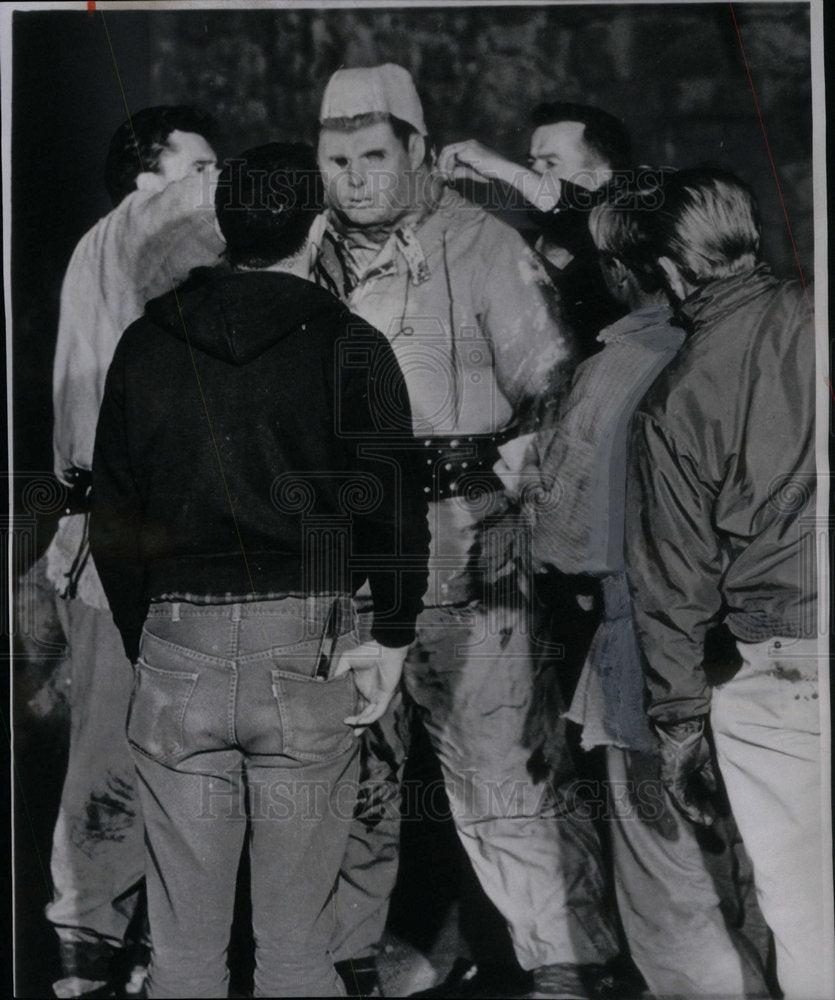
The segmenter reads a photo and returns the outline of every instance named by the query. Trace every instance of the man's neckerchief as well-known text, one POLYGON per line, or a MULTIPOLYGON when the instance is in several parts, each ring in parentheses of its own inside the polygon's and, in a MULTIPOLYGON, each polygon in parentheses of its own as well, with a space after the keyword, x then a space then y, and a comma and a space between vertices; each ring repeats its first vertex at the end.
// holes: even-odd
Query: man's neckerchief
MULTIPOLYGON (((328 224, 324 236, 339 264, 343 280, 342 296, 346 297, 361 280, 376 272, 383 273, 395 266, 396 252, 401 253, 408 267, 411 283, 416 285, 428 280, 430 273, 424 252, 416 233, 418 226, 437 208, 443 193, 443 181, 437 176, 420 171, 426 182, 421 184, 419 205, 388 223, 367 227, 354 226, 342 215, 331 209, 328 216, 328 224), (378 267, 369 272, 369 267, 378 257, 382 257, 378 267), (388 258, 383 253, 388 245, 391 249, 388 258)), ((333 276, 328 274, 329 284, 333 284, 333 276)))

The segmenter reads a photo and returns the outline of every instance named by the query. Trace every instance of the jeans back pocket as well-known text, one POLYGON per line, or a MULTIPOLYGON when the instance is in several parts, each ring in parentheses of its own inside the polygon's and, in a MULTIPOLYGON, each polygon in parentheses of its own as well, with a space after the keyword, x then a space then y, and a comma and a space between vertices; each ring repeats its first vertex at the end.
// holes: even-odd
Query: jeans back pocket
POLYGON ((162 669, 152 666, 140 657, 137 661, 135 683, 129 709, 127 724, 127 736, 129 744, 143 755, 162 763, 182 751, 184 717, 199 675, 191 672, 162 669))
POLYGON ((281 721, 284 755, 303 762, 320 762, 334 759, 352 748, 355 740, 352 731, 343 721, 345 717, 355 714, 358 698, 356 687, 351 672, 330 680, 320 680, 297 673, 275 669, 272 673, 272 685, 281 721))

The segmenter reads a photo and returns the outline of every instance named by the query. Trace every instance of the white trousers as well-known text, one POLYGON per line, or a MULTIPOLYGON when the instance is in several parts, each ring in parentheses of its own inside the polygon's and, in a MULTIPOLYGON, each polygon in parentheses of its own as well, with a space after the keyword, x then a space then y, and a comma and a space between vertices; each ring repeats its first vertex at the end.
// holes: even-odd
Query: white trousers
POLYGON ((615 884, 622 923, 632 958, 655 997, 735 997, 767 995, 754 945, 727 926, 719 896, 691 823, 678 813, 658 780, 636 778, 629 768, 629 751, 607 746, 607 766, 612 803, 611 830, 615 884), (634 799, 640 797, 648 814, 642 817, 634 799))
POLYGON ((756 644, 737 643, 744 664, 734 678, 712 690, 711 720, 718 760, 737 824, 754 868, 754 878, 760 905, 775 940, 778 979, 787 1000, 830 1000, 835 994, 832 978, 833 941, 831 931, 832 884, 824 853, 831 848, 822 835, 820 702, 818 696, 818 641, 776 638, 756 644))

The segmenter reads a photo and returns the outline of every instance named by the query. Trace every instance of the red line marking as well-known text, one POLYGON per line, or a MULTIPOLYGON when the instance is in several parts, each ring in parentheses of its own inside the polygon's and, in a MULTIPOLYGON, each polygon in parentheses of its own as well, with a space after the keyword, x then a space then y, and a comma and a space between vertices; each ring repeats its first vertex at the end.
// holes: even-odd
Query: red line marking
POLYGON ((89 14, 93 14, 96 9, 96 4, 95 0, 88 0, 87 5, 87 10, 89 14))
POLYGON ((786 224, 801 281, 809 308, 811 314, 814 318, 814 310, 809 297, 807 286, 789 219, 782 191, 768 139, 765 125, 758 101, 755 87, 734 10, 734 4, 730 1, 729 6, 753 98, 758 118, 764 139, 768 157, 786 224))

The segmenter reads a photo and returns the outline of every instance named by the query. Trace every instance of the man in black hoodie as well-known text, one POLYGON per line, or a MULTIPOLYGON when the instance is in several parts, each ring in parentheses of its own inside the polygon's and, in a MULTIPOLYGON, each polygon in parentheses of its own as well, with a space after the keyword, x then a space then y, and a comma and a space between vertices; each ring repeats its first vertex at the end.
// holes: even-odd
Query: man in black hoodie
POLYGON ((309 147, 273 143, 247 152, 227 164, 220 178, 215 205, 232 272, 201 271, 177 291, 147 304, 145 315, 124 333, 108 375, 93 464, 92 551, 136 677, 128 724, 146 825, 149 912, 153 947, 148 996, 218 997, 228 992, 226 954, 239 857, 249 821, 256 996, 341 995, 342 989, 327 953, 332 919, 330 895, 342 859, 356 795, 357 742, 352 735, 382 716, 397 685, 426 582, 426 505, 415 482, 410 409, 401 371, 385 338, 306 278, 308 229, 320 205, 316 164, 309 147), (372 639, 360 645, 349 594, 367 577, 374 599, 372 639))

